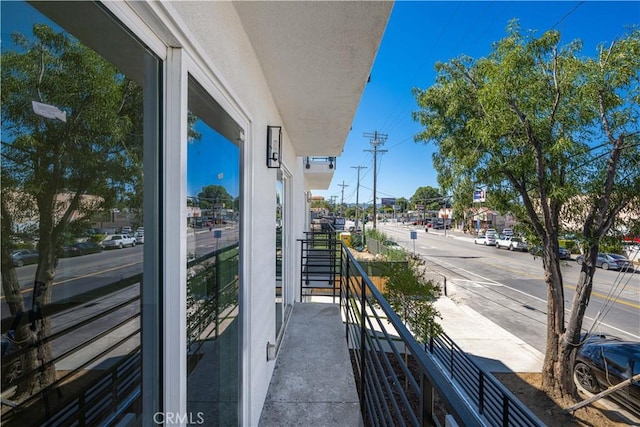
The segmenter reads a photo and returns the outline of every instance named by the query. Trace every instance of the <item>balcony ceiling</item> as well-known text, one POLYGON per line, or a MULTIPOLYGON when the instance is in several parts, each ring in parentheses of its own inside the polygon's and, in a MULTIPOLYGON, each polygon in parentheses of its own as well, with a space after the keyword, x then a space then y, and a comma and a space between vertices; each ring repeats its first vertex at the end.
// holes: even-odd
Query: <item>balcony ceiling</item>
POLYGON ((302 1, 298 2, 280 1, 237 1, 234 5, 258 58, 278 109, 288 136, 298 156, 339 156, 342 151, 372 66, 393 5, 391 1, 362 2, 358 1, 302 1))

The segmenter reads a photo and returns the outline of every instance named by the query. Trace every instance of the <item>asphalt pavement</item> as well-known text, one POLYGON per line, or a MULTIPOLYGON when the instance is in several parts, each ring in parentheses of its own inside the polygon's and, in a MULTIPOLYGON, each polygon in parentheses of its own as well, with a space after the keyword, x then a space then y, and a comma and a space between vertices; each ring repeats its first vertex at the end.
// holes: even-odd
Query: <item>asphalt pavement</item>
MULTIPOLYGON (((454 298, 443 296, 436 301, 435 305, 441 316, 439 322, 448 336, 464 351, 465 351, 480 368, 487 373, 513 372, 520 373, 528 373, 541 372, 544 359, 544 354, 515 335, 466 305, 457 303, 454 298)), ((431 234, 473 242, 473 236, 454 230, 431 230, 427 232, 431 234)), ((626 417, 632 425, 640 425, 640 420, 614 403, 606 400, 599 403, 626 417)), ((592 394, 583 391, 588 397, 592 394)), ((409 226, 411 230, 416 226, 409 226)))

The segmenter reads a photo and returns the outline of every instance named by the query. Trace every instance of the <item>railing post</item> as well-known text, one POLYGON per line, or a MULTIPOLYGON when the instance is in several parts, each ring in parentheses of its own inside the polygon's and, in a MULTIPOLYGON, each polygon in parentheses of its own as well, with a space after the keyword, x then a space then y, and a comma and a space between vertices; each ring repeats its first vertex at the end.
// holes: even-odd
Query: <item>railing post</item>
POLYGON ((216 254, 214 259, 215 273, 215 287, 214 304, 215 326, 215 338, 217 339, 219 336, 219 329, 220 317, 219 319, 220 311, 220 291, 221 287, 220 284, 221 280, 220 263, 220 259, 219 254, 216 254))
MULTIPOLYGON (((342 281, 345 283, 341 286, 341 290, 344 294, 345 308, 344 306, 345 314, 345 333, 347 341, 347 345, 349 345, 349 324, 350 294, 349 296, 350 281, 349 264, 350 266, 348 255, 346 258, 346 265, 344 269, 343 274, 342 281)), ((343 253, 341 248, 341 250, 341 256, 343 253)))
POLYGON ((509 400, 507 396, 503 393, 502 395, 503 405, 503 418, 502 423, 503 427, 507 427, 509 422, 509 400))
POLYGON ((450 344, 449 346, 450 350, 450 371, 451 377, 453 380, 454 376, 454 350, 453 345, 450 344))
POLYGON ((434 340, 433 323, 430 324, 429 345, 429 353, 433 354, 434 348, 434 340))
POLYGON ((336 266, 336 251, 335 238, 335 234, 329 234, 328 245, 328 249, 330 252, 330 279, 332 290, 332 300, 335 304, 336 292, 336 282, 335 284, 336 274, 335 270, 336 266))
POLYGON ((360 344, 361 359, 360 364, 361 369, 360 376, 360 386, 361 390, 360 397, 362 404, 363 418, 366 426, 368 424, 366 420, 367 410, 366 404, 367 400, 365 395, 366 365, 365 366, 366 358, 365 352, 366 340, 366 325, 365 321, 366 313, 366 291, 364 278, 360 276, 361 306, 360 310, 361 312, 361 326, 360 331, 361 335, 360 344))
POLYGON ((421 420, 420 424, 423 426, 430 426, 434 425, 433 418, 434 420, 434 391, 432 386, 426 375, 423 373, 421 376, 421 391, 420 412, 421 420))
POLYGON ((484 413, 484 405, 485 401, 484 396, 484 374, 482 370, 478 370, 479 376, 479 413, 482 414, 484 413))

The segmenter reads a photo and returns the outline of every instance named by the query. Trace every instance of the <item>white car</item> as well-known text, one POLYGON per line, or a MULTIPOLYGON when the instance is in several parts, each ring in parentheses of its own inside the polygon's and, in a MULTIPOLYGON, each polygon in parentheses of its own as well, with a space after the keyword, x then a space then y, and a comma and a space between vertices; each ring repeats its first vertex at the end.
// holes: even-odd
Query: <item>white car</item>
POLYGON ((107 249, 116 248, 123 248, 127 246, 135 247, 136 243, 136 239, 135 238, 125 234, 120 234, 118 235, 113 235, 104 240, 103 240, 102 244, 103 248, 107 249))
POLYGON ((134 237, 137 245, 138 244, 144 244, 144 233, 142 232, 136 232, 134 235, 134 237))
POLYGON ((480 235, 475 238, 474 241, 475 244, 481 244, 487 246, 494 246, 496 243, 496 239, 494 235, 480 235))
POLYGON ((522 238, 515 236, 508 236, 500 235, 495 244, 496 248, 504 248, 508 249, 512 251, 516 250, 523 251, 528 251, 529 246, 522 238))

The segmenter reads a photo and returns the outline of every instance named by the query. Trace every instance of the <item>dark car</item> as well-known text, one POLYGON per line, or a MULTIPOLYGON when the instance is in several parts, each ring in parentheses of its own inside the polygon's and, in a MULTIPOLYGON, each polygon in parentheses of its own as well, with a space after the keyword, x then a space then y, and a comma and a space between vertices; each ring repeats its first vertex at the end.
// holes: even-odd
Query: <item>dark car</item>
POLYGON ((14 250, 11 255, 12 259, 13 265, 20 267, 24 265, 29 264, 38 263, 39 255, 38 251, 29 249, 21 249, 19 250, 14 250))
MULTIPOLYGON (((578 350, 574 365, 574 378, 577 384, 592 393, 597 393, 616 385, 640 373, 640 342, 624 341, 615 337, 599 335, 587 337, 578 350)), ((610 395, 611 398, 626 407, 631 411, 640 416, 640 382, 633 382, 610 395)))
MULTIPOLYGON (((558 252, 559 259, 564 260, 572 259, 571 258, 571 252, 565 248, 559 247, 558 252)), ((542 256, 543 254, 543 247, 539 245, 537 245, 532 247, 529 251, 532 255, 537 256, 542 256)))
POLYGON ((93 242, 87 241, 88 242, 73 243, 75 244, 64 246, 63 249, 63 257, 71 257, 84 255, 93 253, 97 253, 102 252, 103 248, 99 245, 93 242))
MULTIPOLYGON (((625 257, 621 255, 608 253, 598 253, 596 261, 596 267, 599 267, 605 270, 612 269, 624 271, 632 272, 634 271, 633 264, 630 260, 625 257)), ((576 262, 581 265, 585 257, 581 255, 576 258, 576 262)))

